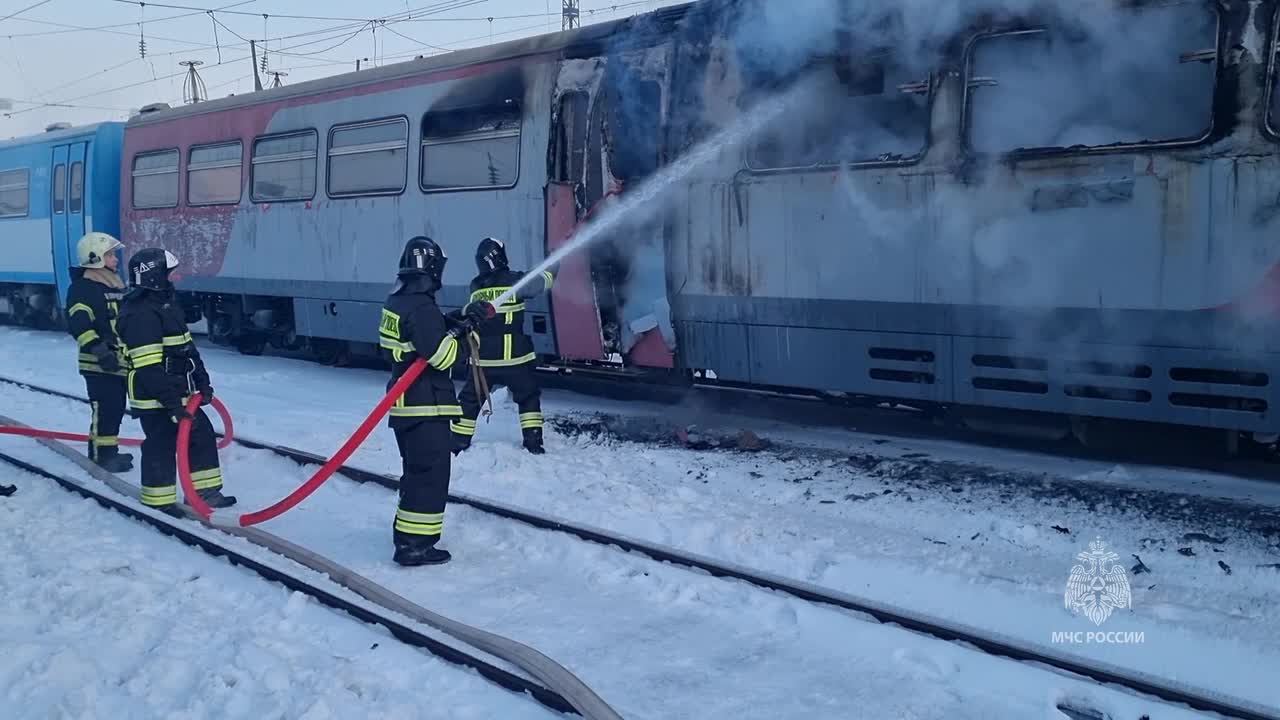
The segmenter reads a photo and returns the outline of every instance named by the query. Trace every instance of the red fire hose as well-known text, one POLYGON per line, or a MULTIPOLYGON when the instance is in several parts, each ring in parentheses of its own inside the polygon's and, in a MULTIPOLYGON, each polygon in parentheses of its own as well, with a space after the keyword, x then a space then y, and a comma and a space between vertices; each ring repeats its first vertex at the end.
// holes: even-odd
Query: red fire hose
MULTIPOLYGON (((237 521, 240 526, 245 527, 258 524, 277 517, 296 506, 313 493, 335 473, 364 441, 391 407, 425 369, 427 365, 425 358, 418 358, 390 389, 338 451, 308 480, 280 501, 262 510, 241 515, 237 521)), ((191 476, 189 451, 191 419, 183 419, 179 425, 177 448, 178 473, 186 501, 202 517, 208 521, 213 511, 196 491, 191 476)), ((198 393, 189 400, 186 407, 189 413, 194 413, 199 406, 201 397, 198 393)), ((218 401, 214 398, 215 408, 218 401)))
MULTIPOLYGON (((86 434, 45 430, 23 427, 0 426, 0 435, 9 435, 56 440, 86 442, 90 441, 90 436, 86 434)), ((215 396, 210 402, 221 418, 224 428, 223 434, 217 445, 218 449, 226 449, 233 441, 234 428, 231 416, 226 406, 215 396)), ((139 439, 129 438, 119 438, 119 444, 123 446, 136 447, 141 445, 143 441, 139 439)))

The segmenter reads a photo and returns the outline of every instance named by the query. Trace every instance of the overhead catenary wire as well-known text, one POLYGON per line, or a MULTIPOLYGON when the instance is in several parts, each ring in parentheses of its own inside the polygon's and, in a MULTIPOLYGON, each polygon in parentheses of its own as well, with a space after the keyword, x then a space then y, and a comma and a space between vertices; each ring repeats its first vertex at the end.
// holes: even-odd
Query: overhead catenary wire
MULTIPOLYGON (((358 20, 345 25, 280 36, 280 40, 304 37, 316 34, 329 33, 325 37, 272 50, 276 54, 299 58, 314 57, 343 46, 360 35, 373 21, 358 20), (300 48, 319 44, 329 40, 337 40, 334 44, 321 49, 295 52, 300 48), (333 32, 339 28, 351 29, 338 34, 333 32)), ((151 78, 79 96, 37 104, 7 113, 6 117, 24 114, 47 107, 80 107, 96 109, 79 102, 86 99, 176 78, 186 72, 155 75, 151 78)), ((474 5, 488 0, 444 0, 423 7, 389 15, 377 21, 387 30, 392 23, 425 21, 435 14, 474 5)), ((418 45, 433 50, 432 54, 455 51, 461 45, 541 29, 543 22, 500 32, 474 36, 437 45, 413 38, 397 31, 393 33, 418 45)), ((646 0, 634 0, 597 8, 584 8, 582 12, 590 16, 614 14, 646 4, 646 0)), ((239 38, 247 45, 248 39, 217 19, 215 14, 233 12, 214 8, 197 8, 190 11, 187 16, 212 13, 221 27, 239 38)), ((318 58, 319 62, 297 67, 292 69, 350 65, 350 59, 318 58)), ((172 40, 200 47, 207 51, 219 52, 222 45, 150 36, 154 39, 172 40)), ((381 62, 413 57, 422 54, 416 51, 379 56, 381 62)), ((494 19, 505 19, 543 17, 545 12, 505 16, 494 16, 494 19)), ((261 13, 234 10, 235 14, 262 17, 261 13)), ((224 66, 238 64, 248 57, 243 57, 220 64, 224 66)), ((127 4, 140 4, 141 0, 115 0, 127 4)), ((244 0, 224 7, 232 8, 254 0, 244 0)), ((196 6, 176 6, 160 4, 160 7, 193 8, 196 6)), ((111 33, 132 36, 132 33, 104 30, 111 33)), ((72 86, 85 78, 81 78, 67 84, 72 86)), ((71 26, 84 30, 99 29, 71 26)), ((159 20, 172 19, 178 16, 169 16, 159 20)), ((486 17, 471 20, 490 20, 486 17)), ((170 57, 178 53, 169 52, 170 57)), ((220 83, 217 87, 230 83, 220 83)))
POLYGON ((3 17, 0 17, 0 22, 12 19, 29 11, 40 7, 53 1, 51 0, 39 0, 39 1, 21 9, 13 12, 3 17))

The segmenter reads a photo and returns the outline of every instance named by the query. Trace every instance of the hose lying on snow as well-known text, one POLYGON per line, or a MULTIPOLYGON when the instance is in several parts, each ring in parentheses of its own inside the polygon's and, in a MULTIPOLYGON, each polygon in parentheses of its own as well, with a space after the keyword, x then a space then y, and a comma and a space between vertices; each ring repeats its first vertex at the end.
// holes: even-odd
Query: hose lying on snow
MULTIPOLYGON (((418 358, 404 373, 337 452, 306 482, 280 501, 262 510, 241 515, 236 523, 242 527, 258 524, 277 517, 291 509, 313 493, 341 468, 397 400, 427 367, 426 359, 418 358)), ((177 444, 177 457, 178 473, 186 501, 202 519, 209 520, 213 510, 196 492, 191 476, 189 450, 191 426, 191 419, 184 419, 180 422, 177 444)), ((189 413, 194 413, 202 398, 198 392, 191 397, 186 406, 189 413)))
MULTIPOLYGON (((20 425, 5 424, 0 426, 0 435, 13 435, 40 439, 87 442, 91 440, 91 435, 68 432, 43 430, 20 425)), ((219 450, 225 449, 231 445, 234 439, 234 429, 231 414, 224 404, 215 396, 210 402, 221 418, 224 430, 217 446, 219 450)), ((143 440, 131 438, 119 438, 119 444, 124 446, 137 447, 142 445, 143 440)))
MULTIPOLYGON (((219 524, 216 528, 280 555, 323 575, 369 602, 445 633, 475 648, 514 665, 562 696, 587 720, 622 720, 621 716, 577 676, 555 661, 532 647, 437 614, 327 558, 258 528, 227 526, 219 524)), ((97 466, 80 453, 59 442, 37 437, 37 442, 73 462, 91 476, 123 495, 138 500, 140 489, 97 466)), ((16 427, 27 427, 14 420, 0 415, 0 423, 16 427)))

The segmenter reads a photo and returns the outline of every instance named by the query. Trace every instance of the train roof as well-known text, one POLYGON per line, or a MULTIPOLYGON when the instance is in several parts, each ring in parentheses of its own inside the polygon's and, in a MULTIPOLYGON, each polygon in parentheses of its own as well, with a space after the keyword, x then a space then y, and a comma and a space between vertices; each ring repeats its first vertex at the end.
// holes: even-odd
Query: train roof
POLYGON ((619 44, 629 31, 638 29, 635 45, 640 46, 652 41, 655 32, 670 32, 696 2, 689 2, 618 20, 600 23, 572 30, 538 35, 493 45, 464 49, 357 72, 350 72, 291 85, 206 101, 181 107, 147 112, 129 119, 128 126, 132 127, 316 94, 473 65, 558 53, 565 57, 585 57, 598 54, 607 48, 615 49, 627 46, 619 44))
POLYGON ((124 122, 108 121, 86 125, 56 129, 37 134, 22 136, 0 141, 0 150, 49 143, 95 135, 99 130, 105 127, 124 126, 124 122))

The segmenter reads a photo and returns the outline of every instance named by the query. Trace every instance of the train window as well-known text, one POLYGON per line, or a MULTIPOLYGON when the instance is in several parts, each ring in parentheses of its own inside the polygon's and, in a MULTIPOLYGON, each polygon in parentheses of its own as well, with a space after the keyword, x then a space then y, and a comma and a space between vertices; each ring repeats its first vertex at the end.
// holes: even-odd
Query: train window
POLYGON ((608 113, 610 169, 615 178, 626 181, 640 180, 653 172, 658 168, 662 117, 662 88, 656 81, 638 79, 634 73, 624 72, 609 96, 608 113))
POLYGON ((70 184, 68 205, 70 213, 83 213, 83 186, 84 182, 83 171, 84 166, 82 162, 73 162, 70 167, 70 184))
POLYGON ((1116 146, 1158 142, 1192 142, 1204 136, 1211 124, 1216 67, 1217 15, 1211 6, 1198 0, 1175 0, 1120 9, 1104 16, 1081 16, 1087 26, 1057 27, 980 36, 971 45, 968 61, 967 134, 970 147, 977 152, 988 153, 1116 146))
POLYGON ((179 198, 179 152, 175 149, 136 155, 133 161, 132 184, 133 208, 140 209, 177 207, 179 198))
POLYGON ((255 142, 252 160, 251 197, 254 203, 267 203, 313 199, 315 191, 318 135, 314 130, 305 132, 259 138, 255 142))
POLYGON ((29 210, 29 171, 25 169, 15 169, 17 170, 0 171, 0 218, 17 217, 23 217, 27 215, 29 210))
POLYGON ((427 192, 453 190, 509 188, 516 184, 519 173, 521 127, 521 110, 517 104, 509 102, 502 105, 426 114, 424 118, 421 153, 421 188, 427 192))
POLYGON ((335 196, 397 194, 405 190, 407 174, 408 121, 403 117, 389 120, 334 127, 330 134, 328 172, 328 195, 335 196))
POLYGON ((812 92, 818 96, 805 112, 762 133, 747 150, 747 166, 755 170, 815 168, 847 164, 907 162, 918 156, 926 149, 930 114, 927 72, 905 67, 882 54, 852 64, 847 56, 825 58, 812 64, 800 80, 812 84, 812 92))
POLYGON ((194 206, 206 205, 235 204, 239 203, 241 196, 242 162, 242 142, 236 142, 194 147, 190 150, 187 171, 188 204, 194 206))
POLYGON ((65 211, 66 197, 66 166, 63 164, 57 164, 54 169, 52 184, 52 209, 54 214, 63 214, 65 211))
POLYGON ((585 172, 588 107, 589 97, 584 91, 565 92, 561 97, 560 107, 557 117, 557 141, 556 176, 557 181, 577 184, 582 182, 585 172))

